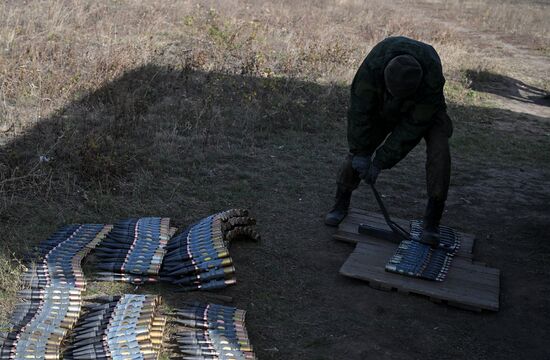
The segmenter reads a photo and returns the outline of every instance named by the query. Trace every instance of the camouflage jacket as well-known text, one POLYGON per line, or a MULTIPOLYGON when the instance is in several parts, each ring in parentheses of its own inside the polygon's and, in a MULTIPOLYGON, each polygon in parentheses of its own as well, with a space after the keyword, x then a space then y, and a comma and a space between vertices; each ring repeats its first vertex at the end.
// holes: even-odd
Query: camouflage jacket
POLYGON ((408 154, 419 142, 433 123, 435 113, 446 108, 443 88, 445 83, 440 59, 436 51, 430 45, 404 37, 389 37, 376 45, 366 57, 355 76, 351 88, 351 99, 348 115, 348 141, 351 152, 355 154, 373 154, 376 149, 376 154, 373 161, 379 167, 383 169, 391 168, 408 154), (384 69, 388 62, 396 56, 405 54, 412 55, 421 65, 423 69, 423 79, 415 95, 411 99, 398 100, 394 99, 385 88, 384 75, 384 69), (386 139, 383 145, 379 147, 383 140, 386 139))

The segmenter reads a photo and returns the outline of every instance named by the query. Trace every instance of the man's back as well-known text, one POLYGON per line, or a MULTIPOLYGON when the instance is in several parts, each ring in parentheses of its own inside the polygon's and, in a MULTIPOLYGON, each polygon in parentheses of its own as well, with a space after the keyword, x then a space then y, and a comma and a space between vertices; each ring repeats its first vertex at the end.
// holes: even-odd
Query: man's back
MULTIPOLYGON (((394 128, 401 119, 401 114, 405 109, 410 115, 405 119, 411 126, 411 131, 415 132, 414 137, 421 138, 423 133, 430 125, 436 112, 446 109, 445 99, 443 91, 445 81, 439 56, 432 46, 406 37, 390 37, 377 44, 366 57, 356 74, 351 87, 351 96, 348 114, 348 139, 351 151, 355 153, 372 153, 378 146, 384 134, 373 137, 374 133, 378 131, 386 134, 394 128), (389 62, 400 55, 409 55, 414 57, 422 68, 423 74, 422 79, 415 93, 409 98, 396 100, 389 96, 384 78, 384 71, 389 62), (378 128, 374 131, 366 131, 366 127, 371 128, 385 127, 384 131, 378 128)), ((403 157, 400 148, 390 154, 382 154, 390 149, 384 149, 380 155, 380 159, 385 163, 385 168, 390 168, 403 157)), ((404 155, 411 149, 403 149, 404 155)))

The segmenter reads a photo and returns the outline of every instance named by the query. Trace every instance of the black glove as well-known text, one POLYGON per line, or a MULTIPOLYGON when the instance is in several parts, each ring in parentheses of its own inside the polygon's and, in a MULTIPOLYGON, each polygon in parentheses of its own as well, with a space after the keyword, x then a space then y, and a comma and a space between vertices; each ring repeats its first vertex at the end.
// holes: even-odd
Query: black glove
POLYGON ((364 179, 364 181, 368 183, 368 184, 372 184, 374 185, 377 179, 377 178, 381 171, 382 170, 373 163, 370 166, 364 179))
POLYGON ((352 159, 352 167, 359 175, 360 179, 365 179, 368 173, 371 166, 371 157, 369 156, 358 155, 354 155, 352 159))

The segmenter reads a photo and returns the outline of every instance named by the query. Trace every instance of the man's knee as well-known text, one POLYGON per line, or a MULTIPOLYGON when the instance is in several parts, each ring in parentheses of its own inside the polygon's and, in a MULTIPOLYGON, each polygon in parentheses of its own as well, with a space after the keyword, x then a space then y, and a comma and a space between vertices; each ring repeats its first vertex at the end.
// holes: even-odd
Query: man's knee
POLYGON ((360 180, 359 176, 352 166, 352 160, 353 156, 352 154, 348 154, 345 159, 340 168, 337 179, 337 184, 343 191, 350 192, 354 190, 359 186, 360 180))
POLYGON ((434 126, 426 137, 427 153, 426 166, 427 184, 428 196, 436 201, 442 202, 446 201, 450 180, 451 164, 451 160, 449 142, 449 138, 452 134, 452 122, 444 111, 437 114, 437 118, 434 126))
POLYGON ((435 115, 435 119, 433 127, 431 133, 438 134, 447 138, 451 137, 453 133, 453 124, 451 119, 447 114, 446 110, 440 110, 435 115))
POLYGON ((425 137, 427 148, 426 146, 427 156, 427 165, 432 164, 435 166, 447 166, 450 161, 450 157, 449 138, 451 137, 453 130, 452 122, 446 113, 446 111, 441 111, 436 114, 436 118, 433 126, 425 137))

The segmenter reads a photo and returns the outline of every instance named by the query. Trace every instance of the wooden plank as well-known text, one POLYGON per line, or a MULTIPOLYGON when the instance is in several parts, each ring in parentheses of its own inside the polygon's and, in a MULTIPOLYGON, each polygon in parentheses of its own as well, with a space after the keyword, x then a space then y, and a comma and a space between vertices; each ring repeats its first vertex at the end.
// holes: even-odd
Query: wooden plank
MULTIPOLYGON (((396 274, 390 273, 384 271, 384 260, 376 266, 371 266, 373 262, 365 256, 356 254, 356 256, 351 256, 349 260, 342 269, 341 273, 345 275, 375 283, 377 288, 383 287, 397 290, 401 292, 413 293, 423 295, 432 299, 436 299, 466 306, 467 307, 492 310, 498 310, 498 301, 499 293, 498 288, 499 278, 493 280, 494 284, 492 286, 469 282, 469 278, 457 275, 458 271, 452 270, 446 280, 441 283, 432 282, 415 278, 411 278, 396 274)), ((483 275, 477 274, 478 279, 483 275)), ((358 244, 358 246, 366 246, 363 244, 358 244)), ((382 259, 378 255, 376 259, 382 259)))
POLYGON ((476 311, 485 310, 498 311, 499 307, 500 281, 500 270, 472 263, 467 259, 455 258, 447 276, 443 282, 436 282, 410 277, 388 272, 384 268, 386 263, 395 250, 396 245, 388 242, 378 241, 374 242, 361 242, 357 244, 356 248, 341 268, 340 273, 346 276, 367 281, 376 288, 390 289, 406 293, 411 293, 425 296, 437 302, 442 301, 446 302, 450 305, 476 311))
MULTIPOLYGON (((347 217, 339 224, 338 231, 332 236, 335 240, 353 243, 374 242, 387 242, 389 241, 358 233, 358 226, 361 224, 366 224, 384 230, 390 230, 382 215, 359 209, 351 208, 347 217)), ((471 259, 473 258, 473 250, 475 242, 475 236, 467 233, 457 232, 461 238, 461 246, 456 256, 471 259)), ((407 230, 409 226, 409 221, 401 219, 391 219, 407 230)))
MULTIPOLYGON (((497 291, 494 287, 500 276, 500 270, 471 263, 468 259, 458 258, 454 258, 452 265, 453 278, 462 281, 467 281, 471 288, 478 288, 484 291, 494 292, 497 291), (477 276, 481 274, 482 276, 477 276)), ((366 245, 373 251, 379 254, 383 252, 386 257, 381 259, 380 263, 383 268, 395 250, 395 246, 391 244, 381 244, 381 248, 377 246, 372 246, 378 244, 371 244, 367 243, 366 245)), ((355 252, 364 252, 365 247, 357 249, 355 252)), ((398 274, 399 278, 405 278, 407 282, 410 278, 398 274)), ((422 280, 422 283, 431 283, 430 281, 422 280)))
MULTIPOLYGON (((350 222, 352 218, 356 220, 351 222, 364 221, 366 219, 370 222, 376 223, 380 223, 383 228, 389 229, 382 214, 372 212, 361 209, 355 208, 351 208, 349 212, 350 222)), ((409 227, 409 221, 404 219, 396 218, 392 218, 392 220, 402 227, 407 228, 409 227)), ((473 241, 475 240, 476 236, 472 234, 457 232, 463 239, 471 239, 473 248, 473 241)))
MULTIPOLYGON (((372 222, 378 222, 382 224, 386 225, 386 222, 382 214, 368 211, 362 209, 354 208, 350 208, 349 215, 356 217, 362 218, 366 218, 372 222)), ((409 228, 409 221, 404 219, 396 218, 392 218, 392 220, 402 227, 409 228)))
MULTIPOLYGON (((355 208, 351 208, 344 222, 348 227, 353 224, 355 227, 360 224, 365 223, 377 227, 381 229, 390 230, 381 214, 371 212, 355 208)), ((470 254, 472 253, 475 240, 475 235, 460 232, 456 232, 461 236, 463 246, 470 254)), ((397 218, 394 218, 393 221, 407 230, 409 226, 409 221, 397 218)), ((357 233, 356 228, 355 228, 354 232, 357 233)))

